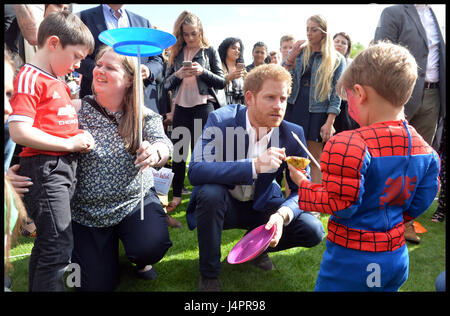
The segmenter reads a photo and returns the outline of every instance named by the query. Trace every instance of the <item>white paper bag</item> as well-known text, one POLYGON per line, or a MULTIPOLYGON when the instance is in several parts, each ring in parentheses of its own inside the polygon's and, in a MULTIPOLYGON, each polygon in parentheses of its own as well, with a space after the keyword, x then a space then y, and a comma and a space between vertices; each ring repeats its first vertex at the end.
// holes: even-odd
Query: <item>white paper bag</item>
POLYGON ((154 182, 155 189, 158 194, 163 195, 168 195, 174 174, 171 169, 163 167, 159 171, 153 168, 150 168, 153 174, 154 182))

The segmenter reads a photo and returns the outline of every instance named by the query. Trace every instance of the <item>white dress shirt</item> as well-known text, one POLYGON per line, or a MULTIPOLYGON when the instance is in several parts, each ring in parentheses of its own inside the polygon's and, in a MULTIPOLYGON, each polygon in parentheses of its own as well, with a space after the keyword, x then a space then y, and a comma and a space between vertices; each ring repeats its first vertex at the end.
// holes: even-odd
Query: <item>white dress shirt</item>
POLYGON ((432 14, 431 9, 428 5, 419 5, 415 5, 423 26, 426 32, 428 47, 429 51, 427 59, 427 63, 425 79, 426 82, 439 82, 439 36, 438 27, 439 27, 432 14))
POLYGON ((118 19, 115 15, 115 12, 109 5, 105 4, 102 5, 104 15, 105 17, 105 22, 108 30, 118 28, 125 28, 130 26, 129 23, 128 17, 126 11, 122 6, 122 8, 118 10, 120 14, 120 16, 118 19))
MULTIPOLYGON (((266 151, 272 134, 273 133, 273 129, 259 140, 257 138, 256 130, 250 123, 247 110, 246 117, 246 131, 249 137, 249 141, 248 158, 252 158, 252 169, 253 179, 256 180, 257 176, 256 170, 255 168, 254 159, 266 151)), ((254 183, 251 185, 237 185, 231 190, 229 190, 230 194, 236 199, 240 201, 249 201, 254 199, 255 184, 254 183)))
MULTIPOLYGON (((271 137, 273 133, 273 129, 268 133, 258 140, 257 137, 257 132, 255 128, 251 125, 248 115, 248 110, 246 116, 246 131, 249 137, 249 141, 248 158, 252 158, 252 169, 253 179, 256 180, 257 176, 255 165, 255 159, 262 154, 268 149, 268 145, 271 137)), ((229 190, 229 193, 236 199, 244 202, 254 200, 255 184, 254 182, 252 185, 237 185, 232 189, 229 190)), ((289 216, 288 221, 283 225, 288 225, 291 221, 293 217, 293 211, 289 208, 284 206, 279 209, 286 209, 289 216)), ((277 169, 272 171, 277 172, 277 169)))

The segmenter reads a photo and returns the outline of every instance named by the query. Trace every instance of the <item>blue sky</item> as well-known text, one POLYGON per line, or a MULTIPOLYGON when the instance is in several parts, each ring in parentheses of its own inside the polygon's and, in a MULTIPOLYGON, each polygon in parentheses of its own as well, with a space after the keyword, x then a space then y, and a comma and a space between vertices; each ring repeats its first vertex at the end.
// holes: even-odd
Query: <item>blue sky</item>
MULTIPOLYGON (((389 5, 368 4, 346 5, 323 4, 309 5, 297 4, 275 5, 239 5, 235 4, 225 5, 206 4, 196 5, 185 4, 181 5, 166 4, 162 5, 125 5, 125 8, 146 18, 155 26, 164 31, 172 33, 175 20, 183 10, 188 10, 199 16, 203 24, 206 36, 212 45, 217 48, 224 38, 231 36, 242 38, 244 46, 244 57, 246 66, 252 62, 251 50, 256 41, 264 41, 268 46, 269 50, 279 50, 279 43, 280 37, 286 34, 292 34, 298 39, 306 39, 306 21, 309 16, 316 14, 323 14, 327 20, 331 34, 343 31, 349 34, 353 42, 358 42, 367 47, 374 34, 379 17, 383 9, 389 5)), ((438 19, 445 39, 445 5, 431 5, 438 19)), ((78 12, 98 5, 80 5, 74 4, 73 11, 78 12)))

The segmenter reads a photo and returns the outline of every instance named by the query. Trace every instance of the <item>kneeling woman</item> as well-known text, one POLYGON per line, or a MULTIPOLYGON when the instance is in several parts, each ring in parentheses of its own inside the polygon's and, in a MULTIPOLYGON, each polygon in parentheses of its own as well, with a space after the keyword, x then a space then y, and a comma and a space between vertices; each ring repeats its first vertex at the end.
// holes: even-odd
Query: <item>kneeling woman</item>
POLYGON ((166 220, 166 215, 154 189, 152 172, 148 167, 163 167, 172 152, 172 142, 165 136, 161 117, 143 106, 143 142, 139 147, 138 126, 138 82, 141 78, 133 58, 117 54, 109 47, 105 47, 98 53, 93 75, 92 91, 95 95, 85 97, 81 100, 74 100, 74 104, 78 112, 80 128, 89 131, 95 139, 96 147, 88 153, 80 154, 77 171, 77 185, 72 202, 72 221, 74 240, 73 261, 81 266, 81 291, 113 291, 119 283, 119 239, 123 244, 126 257, 136 265, 137 277, 144 279, 154 279, 157 275, 152 265, 160 261, 171 246, 166 220), (143 170, 144 192, 144 220, 140 220, 140 169, 143 170))

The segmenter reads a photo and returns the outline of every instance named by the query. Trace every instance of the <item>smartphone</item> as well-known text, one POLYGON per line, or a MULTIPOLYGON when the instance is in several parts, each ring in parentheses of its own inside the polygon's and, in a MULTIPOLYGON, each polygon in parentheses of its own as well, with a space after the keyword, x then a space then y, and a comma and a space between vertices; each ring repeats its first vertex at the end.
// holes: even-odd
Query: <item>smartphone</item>
POLYGON ((243 69, 244 67, 244 63, 237 63, 236 66, 237 69, 243 69))
POLYGON ((192 67, 192 61, 183 61, 182 64, 183 67, 192 67))

